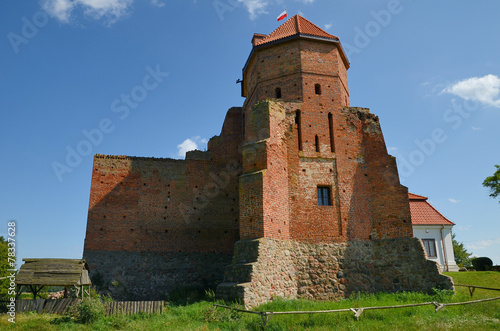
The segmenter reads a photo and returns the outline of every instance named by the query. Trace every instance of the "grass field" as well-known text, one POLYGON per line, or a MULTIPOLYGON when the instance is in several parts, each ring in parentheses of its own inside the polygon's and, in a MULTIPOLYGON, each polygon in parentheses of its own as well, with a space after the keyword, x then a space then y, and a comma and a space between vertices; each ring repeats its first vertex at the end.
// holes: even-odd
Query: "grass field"
MULTIPOLYGON (((15 325, 7 321, 5 314, 0 319, 0 329, 11 330, 221 330, 394 330, 500 330, 500 300, 474 304, 446 307, 437 313, 433 306, 364 311, 358 322, 352 312, 277 316, 273 316, 265 327, 259 315, 244 314, 220 308, 214 308, 211 299, 186 305, 170 305, 165 313, 160 315, 144 315, 104 317, 91 324, 80 324, 71 319, 55 315, 39 315, 34 313, 17 314, 15 325)), ((443 291, 430 295, 419 293, 408 293, 361 295, 336 302, 316 302, 300 300, 277 300, 256 309, 260 311, 325 310, 357 307, 389 306, 432 301, 442 302, 458 302, 471 300, 467 287, 457 287, 455 295, 443 291)), ((456 284, 464 284, 496 288, 500 288, 500 272, 461 272, 463 273, 445 273, 453 277, 456 284)), ((473 300, 500 296, 500 291, 476 289, 473 300)))

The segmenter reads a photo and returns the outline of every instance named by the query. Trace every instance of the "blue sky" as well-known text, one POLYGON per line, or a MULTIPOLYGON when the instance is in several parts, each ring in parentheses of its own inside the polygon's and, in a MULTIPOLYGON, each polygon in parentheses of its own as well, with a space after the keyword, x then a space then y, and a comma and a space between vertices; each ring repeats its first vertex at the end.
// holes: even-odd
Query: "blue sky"
POLYGON ((0 165, 0 235, 7 235, 7 221, 16 220, 17 257, 55 257, 80 258, 82 254, 89 197, 93 154, 103 154, 181 158, 187 148, 206 148, 206 140, 219 133, 227 108, 243 105, 239 84, 235 84, 250 51, 253 33, 269 33, 279 26, 276 17, 286 8, 290 17, 298 13, 340 39, 352 63, 348 75, 352 106, 367 107, 379 117, 389 151, 397 158, 401 181, 411 192, 426 196, 437 209, 456 224, 454 232, 470 251, 479 256, 487 256, 500 265, 500 205, 480 183, 495 171, 494 164, 500 164, 499 132, 500 116, 500 3, 496 1, 432 1, 220 0, 191 1, 183 0, 68 0, 24 1, 6 0, 0 2, 0 96, 2 161, 0 165))

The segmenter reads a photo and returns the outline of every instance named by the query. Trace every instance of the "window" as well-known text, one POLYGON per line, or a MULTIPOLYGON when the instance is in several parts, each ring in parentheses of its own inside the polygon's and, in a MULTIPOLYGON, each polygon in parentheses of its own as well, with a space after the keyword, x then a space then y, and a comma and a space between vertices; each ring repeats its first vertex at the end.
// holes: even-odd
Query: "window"
POLYGON ((422 239, 427 255, 430 258, 436 258, 437 256, 436 252, 435 239, 422 239))
POLYGON ((331 204, 330 191, 330 187, 324 186, 319 186, 317 187, 318 205, 321 206, 330 206, 331 204))
POLYGON ((333 124, 333 118, 332 113, 329 113, 328 116, 329 127, 330 141, 331 152, 334 153, 335 151, 334 139, 333 124))
POLYGON ((321 95, 321 85, 319 84, 315 84, 315 94, 317 95, 321 95))
POLYGON ((316 152, 320 152, 319 141, 318 135, 315 135, 315 146, 316 152))
POLYGON ((276 91, 276 98, 279 99, 282 97, 281 94, 281 88, 277 87, 275 91, 276 91))
POLYGON ((300 151, 302 151, 302 145, 301 126, 301 111, 299 110, 296 111, 295 122, 297 126, 298 145, 299 152, 300 151))

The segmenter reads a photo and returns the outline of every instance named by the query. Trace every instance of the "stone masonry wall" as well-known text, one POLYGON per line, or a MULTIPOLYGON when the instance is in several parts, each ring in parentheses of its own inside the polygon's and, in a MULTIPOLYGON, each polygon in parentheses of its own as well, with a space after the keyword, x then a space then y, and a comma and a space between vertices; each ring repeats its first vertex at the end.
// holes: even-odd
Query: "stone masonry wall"
POLYGON ((224 282, 217 287, 217 296, 226 299, 241 299, 246 307, 253 307, 271 300, 275 297, 329 300, 345 297, 356 292, 378 292, 419 291, 428 292, 433 288, 453 289, 453 284, 450 278, 441 274, 436 263, 425 259, 424 249, 419 239, 413 238, 389 239, 374 241, 361 241, 333 244, 310 244, 264 238, 250 240, 243 240, 236 243, 232 264, 226 268, 224 282))

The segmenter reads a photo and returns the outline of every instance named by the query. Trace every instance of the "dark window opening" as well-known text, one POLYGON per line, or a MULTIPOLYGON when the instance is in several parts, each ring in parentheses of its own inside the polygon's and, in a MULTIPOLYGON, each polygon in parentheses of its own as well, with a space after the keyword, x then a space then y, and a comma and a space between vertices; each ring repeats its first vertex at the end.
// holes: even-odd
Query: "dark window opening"
POLYGON ((334 139, 333 124, 333 117, 331 113, 329 113, 328 116, 329 128, 330 142, 331 152, 334 153, 335 151, 334 139))
POLYGON ((321 85, 319 84, 315 84, 315 94, 317 95, 321 95, 321 85))
POLYGON ((317 189, 318 202, 318 206, 331 206, 332 204, 331 205, 330 187, 324 186, 318 186, 317 189))
POLYGON ((427 255, 430 258, 435 258, 437 257, 436 250, 435 239, 422 239, 427 255))
POLYGON ((319 142, 319 138, 317 134, 315 137, 315 146, 316 152, 320 152, 319 142))
POLYGON ((300 151, 302 151, 302 145, 301 126, 301 112, 302 111, 298 110, 296 112, 295 122, 297 126, 298 145, 299 152, 300 151))
POLYGON ((276 91, 276 98, 279 99, 282 97, 281 90, 281 88, 277 87, 275 91, 276 91))

